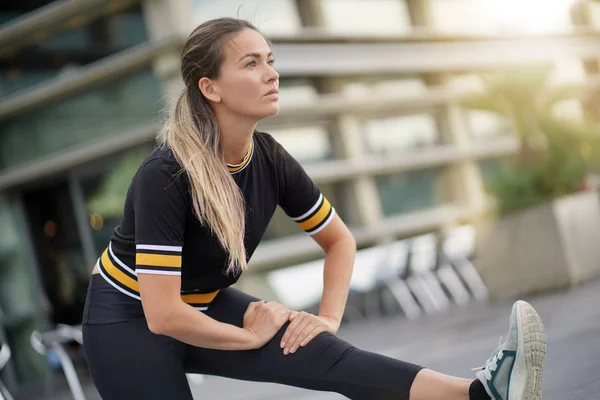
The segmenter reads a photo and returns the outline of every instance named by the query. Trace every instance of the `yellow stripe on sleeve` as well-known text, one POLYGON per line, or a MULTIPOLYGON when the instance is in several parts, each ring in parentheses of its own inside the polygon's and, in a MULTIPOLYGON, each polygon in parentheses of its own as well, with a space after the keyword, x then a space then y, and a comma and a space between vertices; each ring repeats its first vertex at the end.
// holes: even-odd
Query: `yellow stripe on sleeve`
POLYGON ((174 267, 181 268, 181 256, 164 255, 152 254, 140 253, 136 253, 136 265, 141 265, 163 267, 174 267))
POLYGON ((324 221, 328 214, 331 208, 331 205, 325 197, 322 204, 320 208, 312 217, 307 220, 303 222, 299 223, 299 225, 304 231, 308 231, 314 228, 324 221))

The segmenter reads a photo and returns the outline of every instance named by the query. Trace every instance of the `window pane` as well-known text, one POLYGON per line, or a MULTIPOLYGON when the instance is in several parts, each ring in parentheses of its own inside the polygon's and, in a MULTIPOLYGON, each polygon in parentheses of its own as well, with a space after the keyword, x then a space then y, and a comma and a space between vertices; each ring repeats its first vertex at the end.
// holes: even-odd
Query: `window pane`
POLYGON ((210 0, 193 0, 194 14, 194 23, 198 25, 208 20, 221 17, 234 17, 247 20, 252 23, 266 35, 277 34, 288 34, 297 32, 301 26, 300 20, 294 0, 222 0, 218 1, 210 0))
POLYGON ((295 127, 275 130, 270 133, 293 157, 303 164, 327 160, 333 158, 333 151, 330 136, 325 128, 321 126, 307 126, 303 127, 295 127))
POLYGON ((162 107, 161 100, 162 96, 159 81, 149 70, 136 75, 125 77, 118 81, 107 84, 103 87, 76 97, 56 103, 42 109, 3 122, 0 131, 0 169, 22 164, 50 154, 66 151, 70 147, 113 135, 152 121, 162 107))
POLYGON ((442 169, 438 168, 379 176, 375 178, 378 191, 380 195, 383 214, 387 216, 405 213, 433 207, 443 203, 442 182, 442 169))
POLYGON ((37 45, 23 49, 13 56, 6 56, 0 57, 0 97, 9 96, 56 77, 66 75, 86 65, 104 58, 147 40, 147 33, 143 17, 139 5, 135 7, 99 18, 84 26, 71 30, 62 32, 37 45))
POLYGON ((341 33, 348 33, 352 34, 363 33, 373 33, 377 34, 394 33, 405 33, 411 31, 410 19, 405 1, 393 0, 321 0, 322 2, 326 26, 329 30, 341 33))
POLYGON ((534 34, 556 32, 569 30, 572 26, 570 21, 569 8, 573 2, 569 0, 558 0, 554 1, 540 0, 529 0, 525 1, 513 0, 431 0, 431 11, 436 29, 447 32, 496 33, 529 33, 534 34))
POLYGON ((399 152, 431 146, 439 142, 435 119, 429 114, 414 115, 394 117, 366 121, 364 125, 365 139, 368 152, 374 154, 393 155, 399 152))

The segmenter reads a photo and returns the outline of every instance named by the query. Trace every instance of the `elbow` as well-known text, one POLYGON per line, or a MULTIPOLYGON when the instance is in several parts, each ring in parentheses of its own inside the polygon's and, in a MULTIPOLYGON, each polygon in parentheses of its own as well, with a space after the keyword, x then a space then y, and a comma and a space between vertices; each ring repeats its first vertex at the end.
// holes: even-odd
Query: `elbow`
POLYGON ((163 335, 170 336, 173 328, 172 314, 166 313, 146 313, 146 318, 148 327, 151 332, 158 335, 163 335))
POLYGON ((167 331, 168 327, 168 323, 162 318, 154 317, 152 318, 147 318, 147 322, 149 330, 153 333, 159 335, 168 335, 167 331))

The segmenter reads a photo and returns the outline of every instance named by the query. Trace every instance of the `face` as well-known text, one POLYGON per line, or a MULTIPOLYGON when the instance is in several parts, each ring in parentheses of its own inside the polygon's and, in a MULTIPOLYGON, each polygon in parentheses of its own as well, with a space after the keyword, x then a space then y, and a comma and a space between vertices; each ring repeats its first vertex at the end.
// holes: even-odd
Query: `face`
POLYGON ((224 107, 234 114, 258 120, 277 114, 279 110, 278 74, 273 68, 274 59, 269 45, 261 34, 251 29, 246 29, 236 34, 231 40, 225 42, 223 50, 224 57, 221 67, 220 78, 213 80, 214 89, 219 97, 218 107, 224 107))

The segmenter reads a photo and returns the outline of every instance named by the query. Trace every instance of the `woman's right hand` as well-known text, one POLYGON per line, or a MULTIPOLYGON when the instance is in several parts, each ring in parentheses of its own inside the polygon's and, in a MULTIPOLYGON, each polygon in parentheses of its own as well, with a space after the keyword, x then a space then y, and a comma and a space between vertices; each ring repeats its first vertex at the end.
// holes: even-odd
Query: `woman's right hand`
POLYGON ((260 301, 250 303, 243 317, 243 328, 252 334, 252 348, 255 349, 262 347, 275 336, 275 335, 288 320, 291 312, 288 308, 281 304, 276 302, 269 302, 260 301))

